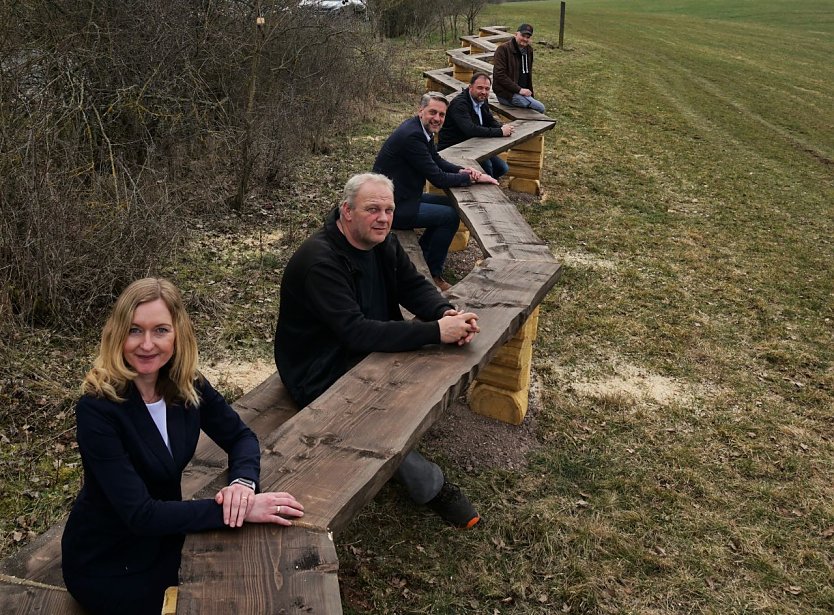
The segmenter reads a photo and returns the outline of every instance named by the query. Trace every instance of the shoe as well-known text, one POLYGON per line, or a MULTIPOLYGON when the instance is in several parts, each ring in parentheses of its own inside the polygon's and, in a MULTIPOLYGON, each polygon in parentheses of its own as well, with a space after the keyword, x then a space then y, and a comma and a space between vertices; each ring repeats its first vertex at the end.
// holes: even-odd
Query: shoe
POLYGON ((461 529, 468 529, 474 527, 481 519, 470 502, 457 485, 446 481, 440 491, 427 505, 431 509, 447 522, 461 529))
POLYGON ((445 292, 451 288, 451 284, 449 283, 440 276, 433 276, 433 282, 441 292, 445 292))

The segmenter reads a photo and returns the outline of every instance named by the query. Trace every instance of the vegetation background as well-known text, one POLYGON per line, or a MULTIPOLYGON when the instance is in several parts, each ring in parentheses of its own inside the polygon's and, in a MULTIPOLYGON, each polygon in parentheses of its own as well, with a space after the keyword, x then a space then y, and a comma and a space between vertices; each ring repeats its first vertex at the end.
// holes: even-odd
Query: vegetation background
MULTIPOLYGON (((486 517, 482 528, 461 534, 405 504, 395 488, 386 488, 337 540, 347 613, 834 613, 834 371, 832 367, 834 218, 834 2, 766 0, 574 0, 568 3, 565 50, 557 49, 559 2, 550 0, 489 6, 479 24, 535 24, 535 89, 559 124, 546 138, 544 198, 518 201, 529 222, 566 265, 561 283, 544 303, 534 358, 536 444, 523 470, 458 466, 434 449, 486 517)), ((269 362, 281 267, 292 250, 318 223, 350 173, 369 168, 382 139, 412 110, 422 70, 442 66, 448 40, 394 40, 391 48, 403 54, 400 85, 383 89, 348 128, 291 151, 290 167, 302 167, 285 181, 271 184, 260 174, 236 213, 223 204, 236 190, 202 192, 209 206, 190 221, 170 259, 150 267, 183 285, 196 318, 206 364, 236 360, 269 362)), ((0 370, 0 469, 5 497, 0 498, 0 521, 5 554, 68 511, 80 480, 71 413, 75 385, 92 359, 99 325, 19 319, 10 302, 4 315, 0 370)))

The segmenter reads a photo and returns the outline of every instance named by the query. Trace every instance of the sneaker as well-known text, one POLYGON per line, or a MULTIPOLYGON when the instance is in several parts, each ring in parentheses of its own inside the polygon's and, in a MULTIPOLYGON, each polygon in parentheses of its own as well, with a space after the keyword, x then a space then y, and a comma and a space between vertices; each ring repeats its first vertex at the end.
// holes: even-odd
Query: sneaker
POLYGON ((427 506, 449 523, 461 529, 469 529, 476 525, 481 519, 470 502, 457 485, 446 481, 440 491, 433 499, 428 502, 427 506))
POLYGON ((433 276, 433 282, 441 292, 445 292, 451 288, 451 284, 449 283, 440 276, 433 276))

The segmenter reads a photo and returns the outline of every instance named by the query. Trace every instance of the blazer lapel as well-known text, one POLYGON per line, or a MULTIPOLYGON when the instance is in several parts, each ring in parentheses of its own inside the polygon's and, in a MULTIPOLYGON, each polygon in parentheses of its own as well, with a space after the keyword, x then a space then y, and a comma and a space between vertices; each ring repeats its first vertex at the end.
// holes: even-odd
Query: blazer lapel
POLYGON ((182 459, 185 442, 185 423, 186 409, 180 403, 175 403, 168 407, 167 414, 167 424, 169 440, 171 447, 171 453, 176 467, 181 468, 185 467, 190 459, 182 459))
MULTIPOLYGON (((139 435, 150 451, 154 454, 165 469, 173 478, 177 478, 179 474, 176 468, 172 454, 166 446, 160 433, 138 391, 135 387, 131 387, 130 396, 128 400, 130 416, 139 435)), ((172 440, 171 435, 169 430, 169 440, 172 440)), ((166 414, 171 414, 169 409, 166 414)))

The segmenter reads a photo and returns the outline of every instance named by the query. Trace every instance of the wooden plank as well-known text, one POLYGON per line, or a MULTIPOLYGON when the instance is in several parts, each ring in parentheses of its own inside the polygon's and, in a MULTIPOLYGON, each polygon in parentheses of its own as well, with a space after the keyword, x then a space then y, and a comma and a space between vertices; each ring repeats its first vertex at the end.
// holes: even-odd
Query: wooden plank
POLYGON ((431 281, 432 277, 423 255, 422 249, 419 245, 417 236, 415 231, 398 229, 394 231, 400 243, 419 272, 427 278, 431 281))
POLYGON ((488 260, 446 294, 460 309, 474 309, 480 316, 481 332, 470 345, 462 347, 434 346, 408 353, 374 353, 338 381, 325 393, 265 440, 262 461, 262 487, 266 490, 284 490, 293 493, 305 506, 304 526, 317 529, 340 529, 370 499, 394 472, 400 460, 471 378, 515 332, 556 281, 561 270, 555 261, 528 262, 504 260, 488 260))
POLYGON ((487 36, 499 34, 507 34, 508 26, 498 25, 496 26, 483 26, 479 28, 479 34, 482 36, 487 36))
POLYGON ((453 75, 454 69, 450 68, 446 68, 428 71, 425 71, 423 74, 427 81, 436 84, 436 86, 427 84, 427 90, 438 89, 442 91, 446 90, 448 91, 443 93, 456 93, 462 91, 468 84, 459 80, 455 79, 453 75))
POLYGON ((261 524, 249 524, 233 532, 222 531, 188 535, 186 541, 190 557, 184 558, 180 573, 180 584, 177 590, 176 615, 197 615, 201 613, 266 613, 339 615, 342 611, 337 577, 338 562, 332 536, 327 532, 316 532, 295 526, 290 528, 261 524))
POLYGON ((452 197, 456 203, 461 217, 486 255, 493 258, 555 261, 545 242, 538 238, 521 214, 498 186, 481 184, 449 189, 452 197))
POLYGON ((546 115, 533 110, 533 109, 501 104, 492 93, 490 96, 490 108, 501 116, 512 120, 551 121, 556 121, 546 115))
POLYGON ((444 159, 462 166, 468 166, 464 163, 472 160, 481 161, 502 152, 523 146, 526 141, 531 140, 536 141, 541 138, 539 135, 554 128, 556 122, 550 121, 514 121, 509 124, 515 127, 513 135, 506 137, 475 137, 458 144, 443 149, 441 154, 444 159))
POLYGON ((7 575, 0 575, 0 612, 4 615, 29 615, 39 613, 46 615, 84 615, 84 612, 78 604, 63 587, 56 587, 7 575))
POLYGON ((482 49, 486 53, 494 53, 498 46, 504 42, 513 38, 514 34, 505 33, 486 36, 465 35, 460 37, 461 42, 468 45, 472 48, 482 49))
POLYGON ((465 53, 461 50, 455 49, 446 52, 448 60, 453 66, 473 72, 484 72, 491 75, 493 67, 487 60, 491 59, 492 53, 484 54, 471 54, 465 53))

